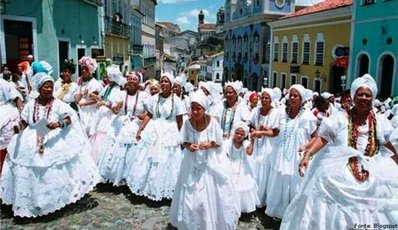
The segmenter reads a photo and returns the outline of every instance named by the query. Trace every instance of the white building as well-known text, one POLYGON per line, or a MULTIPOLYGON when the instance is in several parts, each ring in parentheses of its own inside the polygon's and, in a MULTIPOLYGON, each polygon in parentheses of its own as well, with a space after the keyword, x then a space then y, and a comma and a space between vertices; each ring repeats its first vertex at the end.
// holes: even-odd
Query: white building
POLYGON ((207 68, 206 79, 217 83, 221 83, 222 82, 223 70, 224 52, 220 52, 220 53, 215 54, 208 57, 207 62, 207 68))

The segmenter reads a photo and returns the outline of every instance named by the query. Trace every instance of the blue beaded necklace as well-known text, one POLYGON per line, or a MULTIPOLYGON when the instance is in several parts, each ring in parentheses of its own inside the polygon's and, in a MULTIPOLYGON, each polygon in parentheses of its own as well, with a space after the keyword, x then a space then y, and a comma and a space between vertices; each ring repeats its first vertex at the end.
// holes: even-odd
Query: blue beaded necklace
POLYGON ((290 146, 292 139, 293 138, 294 138, 293 143, 293 147, 294 149, 297 141, 297 137, 294 135, 297 134, 298 127, 298 123, 297 123, 302 113, 302 109, 301 108, 299 112, 293 120, 292 130, 291 128, 289 133, 288 128, 289 130, 288 124, 290 117, 290 109, 287 113, 285 117, 285 125, 282 138, 281 141, 283 157, 289 162, 291 161, 294 155, 293 153, 292 155, 293 150, 289 151, 290 146))

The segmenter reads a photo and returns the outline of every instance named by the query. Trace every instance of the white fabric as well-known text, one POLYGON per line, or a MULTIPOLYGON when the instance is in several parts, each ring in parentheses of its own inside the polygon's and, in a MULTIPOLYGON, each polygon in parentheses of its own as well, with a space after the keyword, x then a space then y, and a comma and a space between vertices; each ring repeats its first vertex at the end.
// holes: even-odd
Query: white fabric
MULTIPOLYGON (((90 131, 95 124, 92 119, 95 115, 97 111, 96 104, 92 104, 94 105, 84 106, 80 108, 80 116, 84 126, 86 130, 87 135, 90 135, 90 131)), ((93 93, 94 92, 100 93, 103 87, 99 81, 93 78, 85 82, 83 81, 79 87, 80 91, 81 94, 82 92, 83 97, 82 96, 81 102, 83 103, 89 100, 89 95, 93 93), (87 94, 83 94, 86 90, 87 90, 87 94)))
MULTIPOLYGON (((0 197, 5 204, 13 205, 14 215, 25 217, 35 217, 47 214, 58 210, 71 203, 75 202, 92 190, 99 180, 98 170, 90 156, 90 147, 88 141, 79 125, 77 125, 77 116, 73 110, 66 104, 59 100, 55 99, 48 120, 51 121, 59 121, 66 116, 70 116, 72 124, 62 129, 58 128, 49 132, 44 138, 44 154, 37 153, 38 148, 36 142, 37 132, 29 127, 33 124, 34 101, 30 101, 25 107, 21 116, 29 125, 21 134, 13 136, 8 148, 8 155, 4 165, 0 189, 0 197)), ((39 118, 46 118, 47 112, 43 106, 39 106, 38 111, 39 118)))
MULTIPOLYGON (((76 82, 71 82, 68 90, 65 95, 62 99, 65 103, 70 103, 75 102, 75 98, 74 98, 78 93, 79 95, 79 87, 76 82)), ((54 84, 54 97, 58 97, 61 94, 63 85, 62 80, 57 80, 54 84)))
MULTIPOLYGON (((266 193, 267 181, 270 169, 269 155, 273 152, 274 148, 276 148, 276 144, 277 137, 264 137, 259 138, 255 138, 254 143, 254 150, 251 159, 252 168, 255 176, 258 188, 258 194, 261 203, 260 206, 265 206, 266 202, 266 193)), ((252 117, 250 123, 256 130, 260 130, 261 125, 262 126, 267 129, 279 129, 279 111, 276 109, 272 109, 269 114, 265 116, 261 115, 260 111, 260 107, 254 109, 252 117)))
POLYGON ((38 90, 42 87, 44 83, 48 81, 53 82, 54 82, 54 79, 49 75, 45 73, 41 73, 43 72, 39 73, 38 73, 33 76, 33 79, 35 79, 35 85, 37 90, 38 90))
POLYGON ((200 89, 190 94, 190 99, 191 103, 194 102, 198 103, 200 105, 206 110, 208 110, 208 101, 206 96, 202 90, 200 89))
MULTIPOLYGON (((178 180, 170 209, 169 220, 171 224, 179 229, 235 229, 237 225, 240 214, 240 209, 237 194, 230 177, 228 161, 225 154, 222 154, 222 147, 206 150, 200 150, 193 153, 187 150, 183 151, 184 157, 181 166, 181 172, 179 173, 178 180)), ((185 122, 182 129, 183 142, 198 143, 205 141, 214 141, 220 145, 222 144, 222 133, 219 124, 212 118, 210 123, 204 131, 199 132, 194 129, 189 121, 185 122)))
POLYGON ((266 214, 273 217, 282 218, 285 210, 294 197, 300 185, 302 179, 298 173, 298 165, 300 160, 300 156, 298 152, 298 148, 309 141, 312 133, 316 130, 316 118, 309 110, 304 110, 292 120, 285 111, 282 111, 279 122, 280 132, 277 138, 275 147, 269 157, 270 171, 267 180, 266 214))
POLYGON ((249 157, 246 153, 246 149, 249 145, 249 141, 245 140, 239 149, 235 147, 232 139, 224 141, 223 150, 227 155, 230 161, 231 172, 232 177, 232 181, 239 195, 240 204, 241 212, 246 213, 252 212, 256 210, 256 206, 260 205, 260 201, 258 195, 258 190, 254 174, 250 165, 249 161, 249 157))
MULTIPOLYGON (((355 224, 376 224, 390 225, 398 223, 398 181, 398 168, 384 147, 380 147, 378 154, 372 157, 364 157, 364 150, 367 144, 368 134, 368 124, 361 128, 358 140, 358 151, 347 146, 348 127, 346 118, 333 116, 325 119, 320 128, 319 134, 329 141, 329 145, 319 152, 314 158, 297 195, 286 211, 282 224, 280 229, 344 229, 355 228, 355 224), (369 171, 369 178, 364 182, 357 181, 347 167, 348 159, 352 156, 357 156, 365 170, 369 171)), ((381 116, 376 116, 378 133, 377 137, 380 143, 384 142, 386 137, 390 136, 391 129, 381 116)))

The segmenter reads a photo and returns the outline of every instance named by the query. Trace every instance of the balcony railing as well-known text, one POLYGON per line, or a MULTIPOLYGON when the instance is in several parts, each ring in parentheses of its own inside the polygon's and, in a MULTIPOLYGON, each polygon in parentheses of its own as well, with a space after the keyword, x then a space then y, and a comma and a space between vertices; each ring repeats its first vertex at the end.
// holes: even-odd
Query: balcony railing
POLYGON ((129 38, 131 34, 131 28, 129 25, 119 21, 116 21, 114 18, 107 16, 105 18, 105 33, 108 34, 129 38))

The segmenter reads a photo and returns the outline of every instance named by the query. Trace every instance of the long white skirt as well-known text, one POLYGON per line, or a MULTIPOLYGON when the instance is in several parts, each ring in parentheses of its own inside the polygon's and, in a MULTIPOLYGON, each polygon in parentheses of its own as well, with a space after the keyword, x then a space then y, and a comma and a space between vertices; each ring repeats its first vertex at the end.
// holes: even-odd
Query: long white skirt
POLYGON ((367 181, 361 183, 356 180, 348 169, 347 163, 350 156, 357 156, 361 154, 350 147, 328 147, 324 152, 320 152, 314 159, 310 168, 302 184, 299 192, 287 209, 283 218, 281 229, 353 229, 365 224, 378 229, 374 224, 386 225, 398 223, 398 167, 390 157, 388 153, 381 153, 367 160, 362 160, 364 168, 369 171, 369 177, 367 181))
POLYGON ((91 191, 100 180, 98 169, 92 159, 90 153, 91 149, 87 139, 85 139, 82 130, 78 130, 72 125, 62 129, 57 129, 50 132, 45 139, 45 149, 43 154, 37 153, 36 140, 36 132, 28 127, 20 134, 14 136, 9 145, 8 150, 9 153, 4 164, 3 172, 1 180, 0 193, 0 197, 5 204, 13 205, 13 211, 15 216, 28 217, 35 217, 45 215, 56 211, 69 204, 74 203, 91 191))

